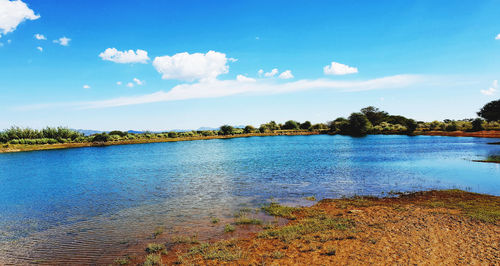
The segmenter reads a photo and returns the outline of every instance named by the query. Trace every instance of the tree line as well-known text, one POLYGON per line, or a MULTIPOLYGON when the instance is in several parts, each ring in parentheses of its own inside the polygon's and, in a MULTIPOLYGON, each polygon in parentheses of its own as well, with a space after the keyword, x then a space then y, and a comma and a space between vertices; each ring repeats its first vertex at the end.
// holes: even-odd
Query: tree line
POLYGON ((369 106, 351 114, 348 118, 340 117, 326 123, 313 124, 309 121, 301 122, 290 120, 283 123, 269 122, 261 125, 257 128, 251 125, 247 125, 243 128, 236 128, 226 124, 215 130, 176 132, 168 132, 156 133, 148 132, 137 134, 124 131, 113 131, 86 136, 80 132, 63 127, 52 128, 48 127, 40 130, 27 128, 13 127, 0 132, 0 143, 15 144, 46 144, 65 143, 118 141, 144 139, 181 138, 236 135, 241 134, 254 134, 279 133, 305 131, 312 131, 327 134, 338 134, 356 136, 364 136, 368 134, 403 134, 412 135, 417 131, 423 132, 428 131, 467 131, 500 130, 500 100, 489 102, 477 113, 479 117, 474 119, 452 120, 425 122, 419 121, 399 115, 392 115, 373 106, 369 106))

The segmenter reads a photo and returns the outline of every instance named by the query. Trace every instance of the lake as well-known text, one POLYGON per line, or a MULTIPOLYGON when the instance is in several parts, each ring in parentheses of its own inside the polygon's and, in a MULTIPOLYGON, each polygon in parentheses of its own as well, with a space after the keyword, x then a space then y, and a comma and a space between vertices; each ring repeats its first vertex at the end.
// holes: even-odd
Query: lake
POLYGON ((500 140, 463 137, 419 136, 415 137, 393 135, 356 138, 341 136, 318 135, 314 136, 282 136, 238 138, 113 146, 0 154, 0 263, 26 264, 32 262, 48 262, 64 264, 90 264, 111 261, 120 250, 131 248, 142 239, 146 241, 156 226, 163 226, 167 234, 180 233, 207 226, 210 217, 229 218, 237 210, 243 207, 257 208, 271 199, 290 204, 308 204, 302 198, 313 195, 317 198, 335 198, 359 194, 379 196, 391 191, 413 191, 417 190, 457 188, 475 192, 500 195, 500 164, 471 162, 500 152, 500 146, 486 144, 500 140))

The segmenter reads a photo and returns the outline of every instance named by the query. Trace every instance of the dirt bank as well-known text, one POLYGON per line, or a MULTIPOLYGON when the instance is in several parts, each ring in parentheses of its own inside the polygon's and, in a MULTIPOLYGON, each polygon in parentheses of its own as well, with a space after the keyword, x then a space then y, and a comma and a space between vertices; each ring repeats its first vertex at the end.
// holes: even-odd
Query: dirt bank
POLYGON ((207 243, 160 244, 156 249, 148 249, 150 254, 146 258, 146 251, 142 256, 129 258, 114 262, 132 265, 157 262, 167 265, 177 264, 196 265, 217 265, 221 264, 240 265, 319 265, 400 264, 404 265, 413 264, 439 265, 446 264, 473 264, 496 265, 500 264, 500 197, 476 194, 456 190, 419 192, 394 198, 372 198, 362 197, 347 199, 323 200, 311 207, 297 208, 284 207, 277 204, 271 205, 267 210, 270 214, 289 218, 290 222, 285 225, 262 224, 260 232, 254 232, 245 235, 237 232, 244 230, 246 225, 234 225, 235 232, 226 234, 226 239, 207 243))
POLYGON ((472 137, 493 138, 500 138, 500 131, 498 130, 491 130, 487 131, 485 130, 483 131, 474 132, 456 131, 451 132, 441 131, 433 131, 417 132, 418 135, 423 135, 440 136, 444 136, 465 137, 472 137))

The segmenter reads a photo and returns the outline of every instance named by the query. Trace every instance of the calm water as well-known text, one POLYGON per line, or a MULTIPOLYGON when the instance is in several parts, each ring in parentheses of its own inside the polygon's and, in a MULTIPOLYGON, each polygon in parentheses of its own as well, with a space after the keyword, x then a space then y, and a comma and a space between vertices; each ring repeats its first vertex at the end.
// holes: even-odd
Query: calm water
POLYGON ((110 259, 112 248, 118 249, 148 235, 158 225, 164 226, 168 233, 185 231, 190 226, 201 226, 210 216, 227 217, 242 206, 257 207, 271 197, 283 202, 300 203, 303 197, 313 195, 320 198, 359 194, 380 195, 391 190, 402 191, 442 188, 457 188, 500 196, 500 164, 470 162, 494 154, 500 154, 500 146, 486 144, 500 139, 461 138, 430 136, 407 137, 403 136, 369 136, 365 138, 320 135, 316 136, 295 136, 261 137, 148 144, 0 154, 0 263, 56 262, 61 263, 96 263, 110 259))

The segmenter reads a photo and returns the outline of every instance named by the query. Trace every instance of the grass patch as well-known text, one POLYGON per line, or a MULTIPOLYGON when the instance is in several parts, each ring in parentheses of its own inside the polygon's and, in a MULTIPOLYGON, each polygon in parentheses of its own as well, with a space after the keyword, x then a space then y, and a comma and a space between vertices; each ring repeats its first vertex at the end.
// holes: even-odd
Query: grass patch
POLYGON ((153 232, 153 238, 155 238, 162 234, 163 234, 164 230, 164 228, 159 226, 160 227, 156 227, 153 232))
POLYGON ((310 197, 305 197, 306 200, 312 201, 316 201, 316 200, 315 196, 308 196, 310 197))
POLYGON ((239 218, 235 221, 236 226, 237 225, 250 224, 256 225, 260 225, 264 222, 262 220, 254 218, 249 218, 244 216, 239 218))
POLYGON ((197 246, 191 248, 187 254, 187 255, 192 257, 196 256, 200 256, 204 259, 210 260, 231 261, 237 260, 242 257, 242 252, 236 245, 236 241, 232 240, 227 241, 220 241, 212 244, 206 243, 201 244, 197 246))
POLYGON ((268 214, 273 216, 277 216, 282 217, 293 220, 297 218, 296 217, 293 213, 301 209, 300 208, 284 206, 274 202, 273 202, 266 206, 262 207, 262 210, 268 214))
POLYGON ((230 224, 226 224, 224 228, 224 232, 226 233, 233 232, 235 231, 235 227, 234 226, 230 224))
POLYGON ((123 258, 118 258, 114 260, 114 263, 118 265, 126 265, 130 263, 130 261, 129 257, 121 257, 123 258))
POLYGON ((198 235, 194 235, 190 237, 188 236, 174 236, 171 241, 175 244, 198 244, 199 242, 197 236, 198 235))
POLYGON ((440 192, 446 195, 437 199, 424 203, 424 205, 435 208, 448 208, 461 210, 464 215, 483 222, 495 223, 500 221, 500 203, 497 197, 481 195, 480 194, 470 193, 454 189, 456 190, 445 190, 440 192))
POLYGON ((261 238, 274 239, 278 239, 284 242, 288 242, 295 239, 299 239, 305 235, 309 234, 333 229, 340 230, 345 230, 354 227, 354 224, 352 220, 340 217, 331 218, 327 217, 315 217, 313 218, 307 218, 296 223, 291 225, 288 225, 274 229, 270 229, 259 233, 258 237, 261 238))
POLYGON ((149 254, 148 256, 147 254, 145 261, 143 265, 146 266, 161 265, 161 256, 157 254, 149 254))
POLYGON ((280 259, 284 257, 285 255, 285 254, 279 251, 276 251, 271 254, 271 258, 276 259, 280 259))
POLYGON ((148 253, 158 253, 164 251, 165 251, 165 245, 163 244, 151 243, 149 244, 148 244, 145 250, 148 253))
POLYGON ((215 217, 212 217, 211 219, 211 223, 214 224, 216 224, 220 222, 220 219, 215 217))

